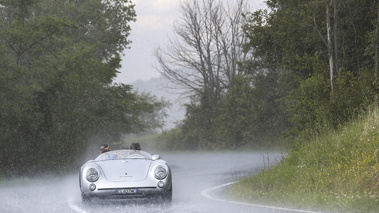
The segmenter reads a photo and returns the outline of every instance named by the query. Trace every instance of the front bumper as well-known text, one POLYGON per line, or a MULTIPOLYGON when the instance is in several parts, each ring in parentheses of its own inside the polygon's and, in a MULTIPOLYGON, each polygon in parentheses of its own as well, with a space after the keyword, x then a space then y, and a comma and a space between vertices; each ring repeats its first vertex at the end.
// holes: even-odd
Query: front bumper
POLYGON ((166 191, 161 189, 157 187, 153 188, 154 187, 146 187, 144 188, 132 188, 137 190, 137 192, 132 194, 117 194, 119 193, 115 192, 121 188, 110 189, 110 188, 105 189, 101 189, 85 194, 84 192, 82 195, 88 198, 109 199, 117 200, 118 199, 132 199, 145 198, 156 197, 160 195, 166 191))
POLYGON ((143 198, 156 197, 168 193, 171 189, 172 185, 171 176, 161 181, 157 180, 145 179, 147 180, 136 182, 109 182, 105 180, 99 180, 93 183, 89 182, 81 177, 80 187, 83 197, 89 198, 112 199, 122 199, 139 198, 143 198), (130 190, 135 190, 135 193, 125 193, 121 194, 117 193, 117 190, 130 190), (96 189, 91 190, 90 191, 91 186, 96 189), (159 183, 163 183, 163 187, 159 183))

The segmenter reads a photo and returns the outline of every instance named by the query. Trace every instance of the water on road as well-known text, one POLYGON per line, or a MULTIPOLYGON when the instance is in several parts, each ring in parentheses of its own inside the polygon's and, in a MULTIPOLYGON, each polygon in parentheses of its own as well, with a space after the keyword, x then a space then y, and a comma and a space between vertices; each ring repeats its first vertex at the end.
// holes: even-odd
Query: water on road
POLYGON ((255 205, 241 205, 240 203, 230 202, 221 199, 222 195, 222 190, 226 184, 236 181, 242 177, 256 173, 278 161, 281 157, 280 153, 248 152, 225 152, 205 153, 187 152, 189 153, 162 154, 161 157, 169 163, 172 169, 173 177, 173 199, 171 205, 144 201, 128 202, 117 203, 104 201, 105 202, 97 202, 84 205, 81 201, 79 185, 78 184, 78 174, 69 175, 62 177, 47 178, 43 180, 33 180, 27 179, 0 185, 0 212, 8 213, 53 212, 75 213, 138 212, 162 212, 173 213, 179 212, 183 213, 228 212, 277 213, 300 212, 295 210, 281 209, 255 205))

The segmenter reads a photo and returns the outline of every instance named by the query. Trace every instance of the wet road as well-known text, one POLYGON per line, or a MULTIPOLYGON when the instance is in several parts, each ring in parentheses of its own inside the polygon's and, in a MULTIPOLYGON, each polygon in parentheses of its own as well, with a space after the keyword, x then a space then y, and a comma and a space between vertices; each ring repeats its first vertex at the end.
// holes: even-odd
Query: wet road
POLYGON ((136 203, 110 203, 106 202, 97 204, 83 205, 81 201, 77 175, 68 175, 65 177, 60 177, 50 178, 46 180, 19 180, 6 185, 0 184, 0 212, 13 213, 28 212, 70 212, 74 213, 111 212, 180 212, 184 213, 227 212, 278 213, 301 212, 299 211, 273 208, 264 206, 252 205, 242 205, 239 203, 229 202, 222 199, 222 191, 226 184, 236 181, 242 177, 258 172, 269 165, 280 159, 280 153, 275 153, 245 152, 240 153, 232 152, 226 152, 222 153, 188 153, 162 154, 161 157, 171 164, 173 175, 173 200, 171 205, 163 205, 155 203, 138 202, 136 203))

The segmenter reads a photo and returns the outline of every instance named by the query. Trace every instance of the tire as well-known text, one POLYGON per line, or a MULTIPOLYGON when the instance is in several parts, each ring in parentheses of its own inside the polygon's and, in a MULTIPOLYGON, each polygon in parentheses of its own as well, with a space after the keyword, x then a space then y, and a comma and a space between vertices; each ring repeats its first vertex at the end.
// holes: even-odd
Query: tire
POLYGON ((161 198, 164 203, 171 203, 172 201, 172 185, 169 190, 165 192, 161 195, 161 198))
POLYGON ((82 192, 81 195, 82 201, 83 203, 87 203, 91 202, 91 197, 86 195, 82 192))

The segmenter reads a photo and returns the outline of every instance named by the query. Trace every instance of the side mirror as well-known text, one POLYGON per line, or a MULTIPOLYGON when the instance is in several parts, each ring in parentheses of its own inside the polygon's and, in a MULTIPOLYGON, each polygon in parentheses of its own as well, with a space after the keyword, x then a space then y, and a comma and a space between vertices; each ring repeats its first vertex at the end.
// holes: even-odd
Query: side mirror
POLYGON ((153 155, 152 158, 153 161, 160 159, 160 156, 158 155, 153 155))

